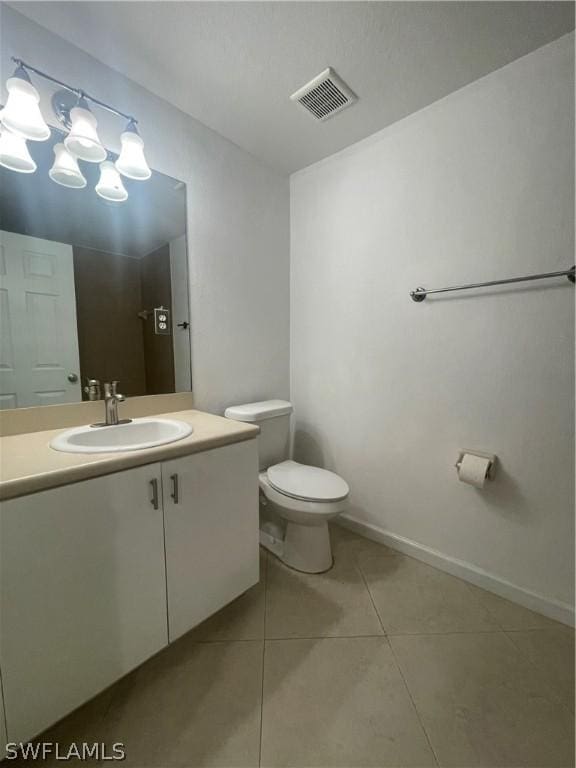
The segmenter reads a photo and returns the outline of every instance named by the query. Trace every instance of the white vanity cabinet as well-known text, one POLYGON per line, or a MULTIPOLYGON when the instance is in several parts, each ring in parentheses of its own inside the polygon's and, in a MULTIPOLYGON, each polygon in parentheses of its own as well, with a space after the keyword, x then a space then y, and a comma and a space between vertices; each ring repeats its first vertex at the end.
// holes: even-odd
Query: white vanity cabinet
POLYGON ((0 575, 1 615, 0 658, 9 741, 20 741, 34 736, 154 654, 167 643, 164 548, 162 506, 151 504, 152 481, 160 488, 161 464, 154 464, 3 502, 0 514, 0 575))
POLYGON ((259 578, 258 471, 256 440, 250 440, 163 463, 162 468, 165 525, 169 636, 171 642, 199 623, 257 582, 259 578))
POLYGON ((8 742, 30 740, 256 583, 259 579, 257 450, 255 438, 161 463, 152 464, 5 501, 0 506, 0 658, 8 742))

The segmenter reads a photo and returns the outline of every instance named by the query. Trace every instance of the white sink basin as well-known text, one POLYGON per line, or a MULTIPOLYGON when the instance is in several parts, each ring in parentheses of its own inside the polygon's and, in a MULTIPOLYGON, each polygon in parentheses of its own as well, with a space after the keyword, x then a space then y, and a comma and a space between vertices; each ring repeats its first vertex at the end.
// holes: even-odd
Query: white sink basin
POLYGON ((83 426, 71 429, 56 436, 50 443, 51 448, 60 451, 74 453, 95 453, 129 451, 139 450, 158 446, 181 440, 192 433, 193 428, 185 422, 170 419, 154 418, 139 418, 128 423, 102 427, 83 426))

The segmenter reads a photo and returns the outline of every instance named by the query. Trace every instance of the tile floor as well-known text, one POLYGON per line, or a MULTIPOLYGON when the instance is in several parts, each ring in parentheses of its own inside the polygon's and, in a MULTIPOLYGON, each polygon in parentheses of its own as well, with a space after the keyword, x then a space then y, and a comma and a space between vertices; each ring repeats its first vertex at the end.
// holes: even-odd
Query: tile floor
POLYGON ((272 557, 262 553, 262 583, 45 734, 46 740, 125 742, 127 752, 125 765, 137 768, 192 768, 197 766, 326 768, 449 766, 453 768, 574 767, 574 631, 339 527, 332 530, 336 566, 327 574, 310 576, 289 570, 272 557))

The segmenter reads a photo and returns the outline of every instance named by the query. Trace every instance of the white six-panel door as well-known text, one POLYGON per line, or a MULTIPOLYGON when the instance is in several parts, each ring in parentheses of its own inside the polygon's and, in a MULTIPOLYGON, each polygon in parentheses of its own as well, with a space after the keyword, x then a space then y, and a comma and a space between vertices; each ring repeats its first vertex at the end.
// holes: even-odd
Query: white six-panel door
POLYGON ((81 401, 78 341, 72 247, 61 243, 0 231, 0 408, 11 408, 81 401))

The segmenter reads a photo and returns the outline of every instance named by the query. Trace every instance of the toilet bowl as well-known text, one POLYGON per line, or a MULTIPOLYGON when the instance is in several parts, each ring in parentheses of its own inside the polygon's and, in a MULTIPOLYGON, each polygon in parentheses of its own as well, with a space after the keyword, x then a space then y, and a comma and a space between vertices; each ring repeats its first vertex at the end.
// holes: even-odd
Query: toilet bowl
POLYGON ((348 484, 338 475, 329 471, 287 459, 289 448, 289 426, 292 407, 288 401, 273 400, 231 407, 224 412, 227 418, 257 423, 261 430, 259 438, 260 543, 291 568, 310 573, 318 573, 330 569, 333 563, 328 526, 328 522, 346 510, 349 491, 348 484))

